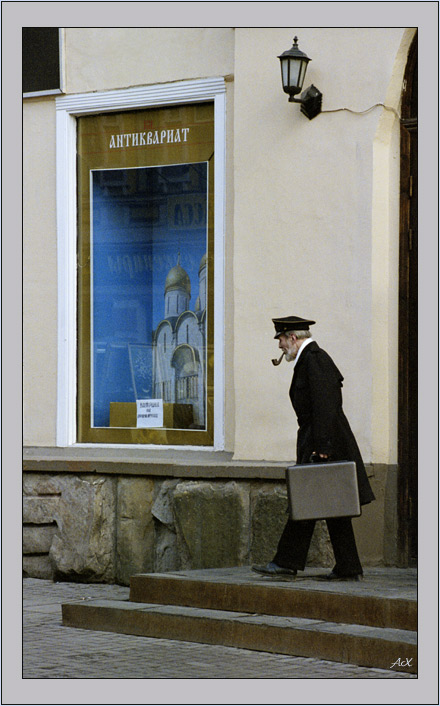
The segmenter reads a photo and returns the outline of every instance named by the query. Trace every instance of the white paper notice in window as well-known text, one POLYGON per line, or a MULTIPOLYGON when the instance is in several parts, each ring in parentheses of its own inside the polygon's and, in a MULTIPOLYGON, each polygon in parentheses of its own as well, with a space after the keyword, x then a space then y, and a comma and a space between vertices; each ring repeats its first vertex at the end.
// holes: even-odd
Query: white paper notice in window
POLYGON ((163 427, 163 399, 151 399, 149 400, 136 400, 137 408, 137 428, 163 427))

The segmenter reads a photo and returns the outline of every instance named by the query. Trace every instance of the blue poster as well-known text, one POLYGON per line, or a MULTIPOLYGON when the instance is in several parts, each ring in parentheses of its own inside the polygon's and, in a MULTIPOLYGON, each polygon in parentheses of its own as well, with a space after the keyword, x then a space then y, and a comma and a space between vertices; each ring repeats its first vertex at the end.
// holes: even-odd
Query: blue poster
POLYGON ((92 427, 108 427, 110 422, 110 402, 135 402, 140 399, 161 399, 165 402, 190 406, 191 412, 187 428, 206 429, 206 352, 207 262, 208 162, 163 166, 91 170, 92 260, 91 277, 92 403, 92 427))

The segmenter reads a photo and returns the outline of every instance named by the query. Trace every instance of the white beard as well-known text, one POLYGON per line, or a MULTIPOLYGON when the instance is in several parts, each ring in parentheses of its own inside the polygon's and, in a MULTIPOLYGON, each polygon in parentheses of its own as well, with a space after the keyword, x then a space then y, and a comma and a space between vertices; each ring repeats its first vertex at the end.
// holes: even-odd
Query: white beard
POLYGON ((286 351, 285 356, 285 358, 287 362, 291 362, 295 360, 298 354, 300 346, 296 343, 295 343, 286 351))

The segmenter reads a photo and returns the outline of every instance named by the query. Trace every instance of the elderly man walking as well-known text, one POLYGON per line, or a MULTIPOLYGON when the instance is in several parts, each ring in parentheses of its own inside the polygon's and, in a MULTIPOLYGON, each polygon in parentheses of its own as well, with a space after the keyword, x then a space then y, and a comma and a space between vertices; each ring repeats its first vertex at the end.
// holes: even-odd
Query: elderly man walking
MULTIPOLYGON (((356 465, 360 504, 365 505, 375 499, 365 469, 358 446, 342 407, 342 376, 332 359, 311 337, 310 326, 316 322, 295 316, 273 319, 275 336, 287 361, 293 361, 294 367, 293 377, 289 393, 292 405, 298 419, 297 454, 297 463, 302 464, 313 460, 354 461, 356 465)), ((252 567, 257 573, 270 576, 285 575, 296 576, 298 570, 304 570, 316 520, 293 521, 289 519, 281 536, 274 559, 266 565, 252 567)), ((358 580, 363 574, 350 517, 326 519, 335 558, 335 565, 332 571, 323 578, 330 580, 358 580)))

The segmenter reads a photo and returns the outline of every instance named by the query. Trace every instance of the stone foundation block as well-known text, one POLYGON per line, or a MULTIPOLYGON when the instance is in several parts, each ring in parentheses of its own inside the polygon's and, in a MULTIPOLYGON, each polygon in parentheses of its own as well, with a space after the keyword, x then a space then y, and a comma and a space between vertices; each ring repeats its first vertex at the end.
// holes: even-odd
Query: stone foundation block
POLYGON ((60 495, 61 491, 60 487, 62 480, 59 475, 50 475, 35 473, 26 472, 23 477, 23 496, 41 496, 60 495))
POLYGON ((175 570, 180 568, 183 564, 179 551, 177 536, 176 532, 163 525, 159 525, 155 522, 156 526, 155 537, 154 571, 161 573, 175 570))
POLYGON ((35 578, 52 580, 54 577, 54 569, 48 554, 40 556, 23 556, 23 576, 26 578, 35 578))
POLYGON ((155 546, 154 569, 157 572, 165 572, 174 570, 179 568, 182 563, 179 557, 179 553, 173 508, 173 499, 174 491, 180 480, 166 480, 157 482, 155 492, 155 500, 152 509, 152 514, 154 518, 155 530, 155 546))
POLYGON ((154 570, 154 522, 151 510, 152 506, 154 485, 153 480, 141 477, 135 478, 119 478, 117 485, 116 523, 116 581, 129 586, 131 575, 138 573, 146 573, 154 570))
POLYGON ((49 552, 56 529, 56 525, 43 525, 23 526, 23 555, 50 553, 49 552))
POLYGON ((173 507, 173 499, 175 488, 181 481, 176 479, 156 482, 155 495, 154 503, 152 507, 152 513, 155 519, 160 523, 170 528, 174 528, 175 522, 173 507))
POLYGON ((326 522, 323 519, 316 522, 307 559, 307 566, 328 567, 332 567, 335 562, 332 548, 327 528, 326 522))
POLYGON ((50 556, 54 566, 56 579, 90 582, 111 582, 115 580, 115 519, 116 499, 115 488, 116 480, 112 478, 80 477, 70 477, 62 478, 61 489, 62 493, 58 503, 55 517, 58 527, 50 551, 50 556))
POLYGON ((260 484, 252 489, 251 494, 252 521, 251 536, 251 563, 266 563, 272 560, 276 551, 277 545, 285 524, 288 518, 287 509, 287 492, 285 484, 268 484, 260 484))
POLYGON ((210 568, 246 565, 248 559, 248 540, 250 520, 249 486, 235 482, 220 482, 186 481, 178 484, 174 490, 173 508, 176 525, 179 557, 181 568, 210 568))
POLYGON ((56 516, 60 499, 58 496, 50 497, 31 497, 27 496, 23 498, 23 522, 31 524, 49 524, 53 522, 56 516))

